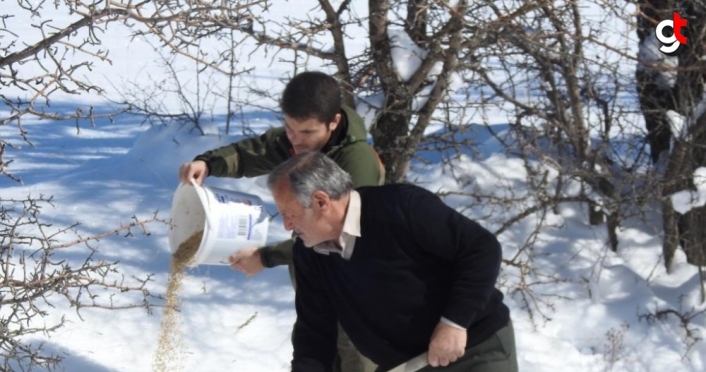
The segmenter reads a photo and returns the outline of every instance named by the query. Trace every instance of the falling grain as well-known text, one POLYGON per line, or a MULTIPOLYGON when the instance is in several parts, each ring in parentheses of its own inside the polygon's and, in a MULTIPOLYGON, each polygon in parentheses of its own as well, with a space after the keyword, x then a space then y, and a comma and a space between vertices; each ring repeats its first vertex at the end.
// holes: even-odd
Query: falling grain
POLYGON ((179 322, 180 318, 178 308, 180 302, 178 297, 184 275, 185 268, 192 260, 200 245, 204 231, 199 231, 180 244, 177 250, 172 256, 166 296, 166 307, 164 311, 159 338, 159 343, 153 366, 153 370, 157 372, 173 372, 179 370, 181 355, 181 339, 179 329, 179 322))

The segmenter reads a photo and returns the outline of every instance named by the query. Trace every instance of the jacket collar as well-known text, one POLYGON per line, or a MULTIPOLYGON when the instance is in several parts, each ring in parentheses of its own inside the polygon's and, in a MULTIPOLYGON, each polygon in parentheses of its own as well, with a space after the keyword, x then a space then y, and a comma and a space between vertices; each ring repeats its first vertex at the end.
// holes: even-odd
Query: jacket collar
POLYGON ((324 154, 329 152, 335 148, 340 147, 348 143, 347 137, 349 122, 346 114, 342 109, 340 112, 341 116, 341 120, 339 124, 336 129, 332 132, 328 142, 326 144, 321 150, 324 154))

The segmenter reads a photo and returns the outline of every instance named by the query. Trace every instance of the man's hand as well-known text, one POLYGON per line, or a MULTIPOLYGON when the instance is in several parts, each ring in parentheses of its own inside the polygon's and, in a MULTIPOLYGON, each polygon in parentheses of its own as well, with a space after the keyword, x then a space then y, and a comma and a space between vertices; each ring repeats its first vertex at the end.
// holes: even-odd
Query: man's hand
POLYGON ((434 367, 445 366, 455 361, 460 357, 464 355, 467 338, 466 330, 460 329, 444 323, 440 322, 436 327, 431 338, 428 353, 428 360, 430 365, 434 367))
POLYGON ((246 248, 230 256, 229 260, 231 268, 243 272, 248 278, 258 273, 265 268, 262 264, 260 252, 257 248, 246 248))
POLYGON ((191 179, 195 180, 197 184, 202 185, 204 180, 208 175, 208 168, 205 162, 200 160, 188 162, 180 166, 179 171, 179 176, 180 182, 187 184, 191 184, 191 179))

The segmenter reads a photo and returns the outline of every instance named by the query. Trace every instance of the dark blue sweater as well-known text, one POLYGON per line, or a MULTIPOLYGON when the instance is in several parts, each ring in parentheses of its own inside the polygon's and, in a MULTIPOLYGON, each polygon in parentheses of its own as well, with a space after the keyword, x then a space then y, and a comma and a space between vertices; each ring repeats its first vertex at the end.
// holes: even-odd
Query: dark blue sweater
POLYGON ((323 255, 305 247, 299 239, 293 248, 297 287, 296 300, 297 319, 293 333, 294 356, 292 367, 295 372, 330 371, 336 348, 336 324, 338 320, 358 350, 385 370, 427 351, 433 331, 442 316, 468 329, 467 348, 480 343, 509 322, 509 310, 502 302, 503 295, 495 287, 501 260, 501 248, 493 234, 446 205, 434 194, 420 187, 409 185, 389 185, 378 187, 366 187, 357 189, 361 196, 361 237, 357 238, 351 260, 345 260, 338 254, 323 255))

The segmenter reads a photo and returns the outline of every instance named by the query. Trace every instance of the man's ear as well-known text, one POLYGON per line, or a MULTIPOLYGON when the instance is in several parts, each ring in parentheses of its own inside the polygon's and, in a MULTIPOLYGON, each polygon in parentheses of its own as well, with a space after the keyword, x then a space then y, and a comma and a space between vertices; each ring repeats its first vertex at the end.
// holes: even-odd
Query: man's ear
POLYGON ((319 190, 316 190, 312 195, 312 201, 315 206, 320 210, 327 209, 330 207, 331 200, 328 194, 323 191, 319 190))
POLYGON ((340 123, 342 117, 340 113, 337 114, 336 114, 333 120, 328 125, 330 131, 335 131, 338 126, 340 123))

